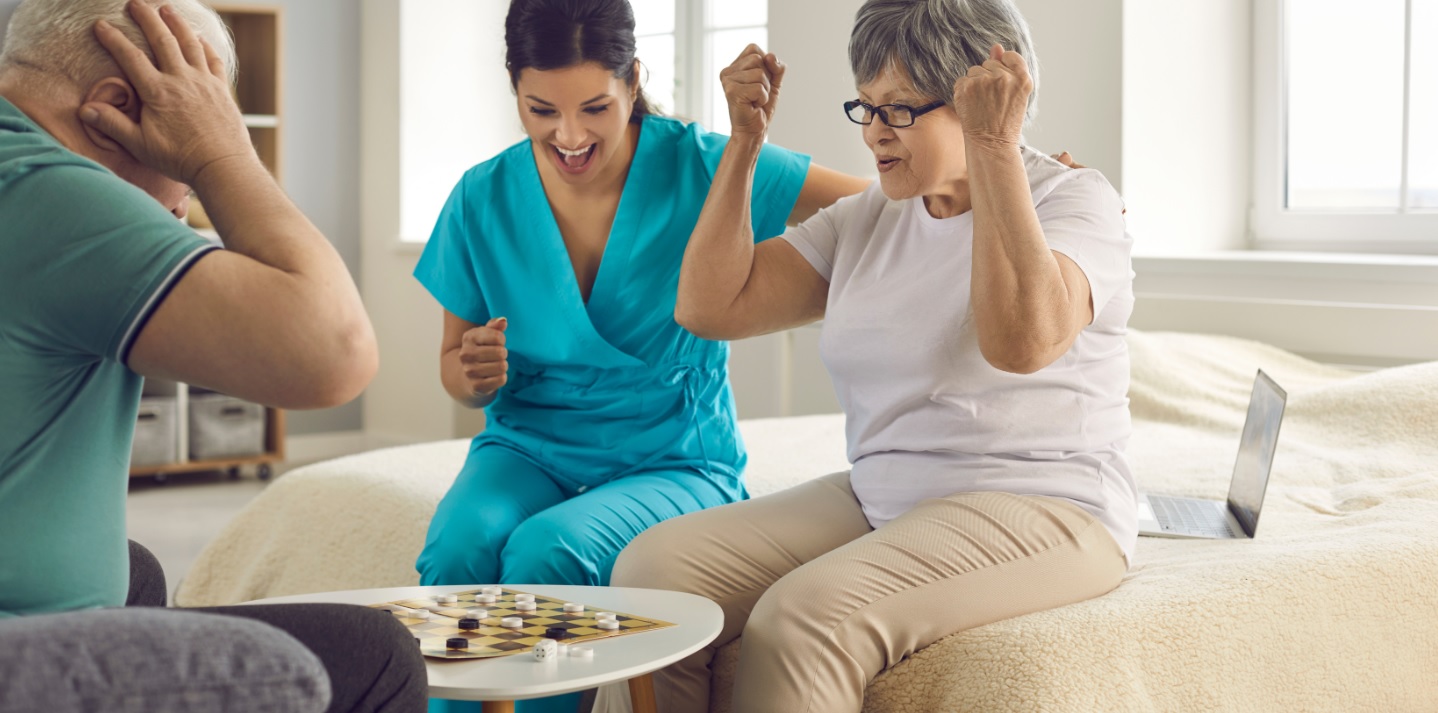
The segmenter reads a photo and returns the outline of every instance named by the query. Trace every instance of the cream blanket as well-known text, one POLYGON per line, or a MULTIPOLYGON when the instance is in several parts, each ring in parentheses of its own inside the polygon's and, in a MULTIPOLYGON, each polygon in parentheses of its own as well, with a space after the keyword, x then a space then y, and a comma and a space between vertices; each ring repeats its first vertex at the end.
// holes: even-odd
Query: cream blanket
MULTIPOLYGON (((1132 406, 1136 424, 1130 451, 1140 486, 1149 490, 1221 498, 1228 482, 1255 368, 1269 372, 1291 396, 1257 540, 1237 543, 1141 539, 1132 570, 1118 590, 1094 600, 950 635, 880 675, 870 686, 865 711, 1432 711, 1438 708, 1438 362, 1361 374, 1327 368, 1264 345, 1221 337, 1135 333, 1130 338, 1133 360, 1132 406)), ((379 451, 300 469, 280 479, 255 500, 205 552, 176 597, 185 606, 220 604, 289 593, 412 584, 427 519, 465 457, 463 441, 379 451)), ((742 428, 751 450, 750 489, 759 495, 843 467, 841 421, 837 416, 749 421, 742 428)), ((716 664, 715 711, 726 711, 738 643, 723 649, 716 664)))

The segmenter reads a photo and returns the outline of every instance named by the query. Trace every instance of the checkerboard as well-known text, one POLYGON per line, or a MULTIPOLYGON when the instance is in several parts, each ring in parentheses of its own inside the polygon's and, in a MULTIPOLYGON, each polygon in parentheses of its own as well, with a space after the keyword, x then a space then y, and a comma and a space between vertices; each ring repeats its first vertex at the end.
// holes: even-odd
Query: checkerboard
POLYGON ((424 656, 448 659, 468 659, 498 657, 530 651, 550 628, 566 629, 565 638, 558 640, 561 644, 575 644, 672 627, 671 623, 616 612, 619 628, 614 630, 599 629, 594 616, 600 611, 586 605, 583 612, 568 613, 563 610, 565 602, 534 594, 535 611, 520 611, 516 609, 515 595, 523 593, 506 588, 495 603, 478 603, 475 598, 482 590, 455 593, 459 601, 452 604, 440 604, 433 598, 408 599, 369 605, 374 608, 391 611, 413 633, 424 656), (466 631, 458 628, 459 620, 466 617, 466 611, 475 608, 488 610, 489 616, 479 621, 480 628, 466 631), (468 639, 469 648, 453 650, 446 648, 446 640, 457 637, 468 639), (500 626, 500 620, 506 617, 519 617, 524 623, 522 627, 513 629, 500 626), (431 619, 420 619, 404 615, 408 610, 423 609, 431 611, 431 619))

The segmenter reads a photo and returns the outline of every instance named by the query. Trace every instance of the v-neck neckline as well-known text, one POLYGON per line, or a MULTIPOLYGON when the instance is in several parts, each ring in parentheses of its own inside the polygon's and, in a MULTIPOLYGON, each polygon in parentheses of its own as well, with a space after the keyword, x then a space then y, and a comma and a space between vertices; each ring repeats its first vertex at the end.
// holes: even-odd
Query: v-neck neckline
POLYGON ((538 166, 538 159, 531 147, 527 164, 531 169, 531 177, 543 198, 543 218, 535 235, 549 257, 551 276, 557 282, 566 313, 573 316, 577 326, 583 326, 598 339, 626 357, 637 359, 610 343, 601 335, 594 321, 596 311, 604 309, 614 299, 620 277, 631 258, 638 228, 650 190, 640 184, 648 177, 641 168, 652 143, 650 136, 653 132, 646 115, 641 121, 639 133, 614 217, 611 223, 588 299, 584 299, 575 269, 538 166))

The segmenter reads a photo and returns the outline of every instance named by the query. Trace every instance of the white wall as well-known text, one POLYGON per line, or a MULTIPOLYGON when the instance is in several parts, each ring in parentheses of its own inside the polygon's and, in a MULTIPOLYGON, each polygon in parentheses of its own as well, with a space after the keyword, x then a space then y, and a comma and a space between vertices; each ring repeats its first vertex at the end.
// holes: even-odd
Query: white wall
POLYGON ((1085 165, 1103 172, 1114 187, 1125 185, 1123 150, 1125 119, 1123 109, 1125 38, 1122 20, 1125 4, 1120 0, 1016 0, 1029 25, 1040 67, 1039 112, 1024 136, 1028 144, 1051 155, 1067 150, 1085 165))
POLYGON ((428 238, 437 217, 456 182, 470 167, 500 152, 523 137, 504 66, 503 22, 507 3, 497 1, 477 2, 470 0, 404 0, 399 26, 403 56, 399 106, 401 113, 401 240, 423 243, 428 238))
MULTIPOLYGON (((859 128, 843 117, 841 104, 856 95, 847 57, 848 38, 854 15, 863 0, 831 0, 823 3, 792 0, 771 0, 769 10, 770 49, 788 65, 781 102, 769 140, 774 144, 811 155, 816 163, 857 176, 876 177, 872 155, 863 143, 859 128)), ((732 343, 731 377, 741 418, 838 412, 839 408, 825 369, 818 358, 818 328, 808 328, 732 343)))
POLYGON ((848 39, 855 13, 863 0, 770 0, 769 25, 770 50, 788 65, 775 124, 770 133, 770 142, 813 156, 816 162, 853 175, 877 176, 872 155, 863 144, 860 128, 846 119, 842 112, 842 102, 855 98, 856 92, 847 56, 848 39))
POLYGON ((1161 2, 1129 1, 1123 7, 1123 171, 1130 232, 1135 235, 1137 253, 1170 255, 1246 248, 1251 187, 1252 63, 1252 0, 1165 0, 1161 2))
MULTIPOLYGON (((420 252, 401 243, 401 123, 439 118, 437 132, 463 124, 482 141, 468 143, 456 149, 458 164, 476 164, 512 141, 513 100, 501 63, 497 73, 493 64, 460 64, 480 48, 502 47, 502 24, 507 4, 498 1, 473 4, 471 8, 443 7, 444 0, 408 0, 402 16, 399 0, 363 0, 362 127, 363 292, 381 346, 381 371, 367 392, 364 413, 366 431, 376 443, 420 441, 472 435, 483 427, 482 412, 465 409, 454 403, 443 390, 438 377, 439 350, 442 333, 442 309, 412 276, 420 252), (431 103, 455 96, 457 109, 421 103, 418 110, 401 110, 402 76, 428 72, 425 86, 440 85, 441 95, 424 100, 431 103), (425 45, 437 66, 402 65, 400 51, 405 26, 425 32, 441 32, 447 39, 425 45), (442 21, 443 14, 426 17, 426 12, 461 11, 464 22, 442 21), (458 61, 433 54, 449 47, 458 61), (497 109, 491 113, 471 109, 480 102, 497 109), (487 27, 489 36, 475 31, 487 27)), ((441 201, 452 185, 440 189, 441 201)))

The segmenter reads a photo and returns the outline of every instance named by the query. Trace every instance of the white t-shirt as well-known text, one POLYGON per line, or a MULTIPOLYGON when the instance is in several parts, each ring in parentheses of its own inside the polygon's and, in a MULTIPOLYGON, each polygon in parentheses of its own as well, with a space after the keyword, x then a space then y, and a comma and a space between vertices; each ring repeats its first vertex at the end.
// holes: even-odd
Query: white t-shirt
POLYGON ((973 212, 946 219, 932 218, 920 197, 900 202, 888 201, 877 183, 861 194, 841 200, 783 235, 830 284, 819 348, 844 409, 852 485, 871 525, 878 528, 924 500, 967 491, 998 491, 1066 498, 1101 520, 1130 559, 1137 537, 1136 490, 1124 449, 1132 430, 1127 397, 1130 369, 1125 333, 1133 305, 1131 253, 1120 196, 1097 170, 1072 170, 1026 147, 1023 156, 1038 216, 1049 248, 1070 257, 1088 276, 1096 318, 1058 361, 1031 375, 1017 375, 994 368, 980 354, 970 301, 973 212))

